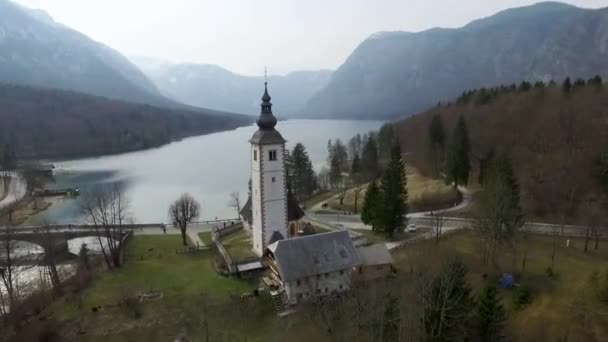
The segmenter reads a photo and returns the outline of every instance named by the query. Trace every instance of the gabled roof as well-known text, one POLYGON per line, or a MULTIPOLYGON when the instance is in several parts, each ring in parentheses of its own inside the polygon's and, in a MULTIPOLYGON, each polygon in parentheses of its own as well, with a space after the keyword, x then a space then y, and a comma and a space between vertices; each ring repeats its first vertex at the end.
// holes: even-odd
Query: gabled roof
POLYGON ((393 263, 393 259, 385 244, 377 244, 371 246, 358 248, 357 250, 359 254, 361 260, 361 264, 367 266, 384 265, 393 263))
POLYGON ((347 231, 336 231, 327 233, 313 235, 278 241, 270 245, 267 249, 267 253, 271 253, 276 263, 280 277, 284 281, 291 281, 321 274, 343 270, 359 265, 360 261, 358 254, 347 231))

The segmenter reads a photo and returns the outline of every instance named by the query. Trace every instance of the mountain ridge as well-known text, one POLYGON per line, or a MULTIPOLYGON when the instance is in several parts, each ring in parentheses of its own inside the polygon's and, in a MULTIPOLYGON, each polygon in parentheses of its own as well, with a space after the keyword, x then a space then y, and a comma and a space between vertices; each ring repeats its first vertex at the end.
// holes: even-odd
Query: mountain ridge
POLYGON ((509 9, 488 17, 473 21, 459 28, 434 28, 415 33, 401 32, 375 33, 361 43, 334 74, 328 84, 310 99, 299 114, 304 117, 319 118, 391 119, 416 113, 425 110, 440 101, 448 101, 468 89, 532 80, 562 79, 568 76, 588 78, 596 74, 608 76, 608 8, 584 9, 560 3, 545 2, 530 6, 509 9), (579 51, 586 51, 582 57, 579 51))
MULTIPOLYGON (((195 106, 200 106, 253 115, 257 115, 264 82, 264 76, 244 76, 217 65, 187 62, 188 63, 173 63, 154 60, 150 58, 132 57, 131 59, 156 85, 164 95, 180 102, 195 106)), ((328 81, 332 71, 328 70, 304 70, 291 72, 284 75, 272 75, 268 77, 269 89, 273 97, 274 108, 278 114, 284 117, 291 117, 300 110, 306 101, 328 81)))

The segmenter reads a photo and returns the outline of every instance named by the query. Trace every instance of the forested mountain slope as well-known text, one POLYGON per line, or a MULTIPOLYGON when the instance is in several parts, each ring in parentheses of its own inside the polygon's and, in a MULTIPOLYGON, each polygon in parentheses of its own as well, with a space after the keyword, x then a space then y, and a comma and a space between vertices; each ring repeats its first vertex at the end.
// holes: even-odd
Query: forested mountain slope
POLYGON ((456 104, 442 105, 425 112, 400 121, 395 124, 403 150, 408 152, 408 160, 428 175, 432 172, 432 164, 429 129, 432 118, 437 115, 441 118, 446 132, 448 149, 455 124, 459 116, 465 116, 472 147, 472 164, 474 172, 469 183, 476 183, 480 161, 485 160, 493 148, 496 156, 505 154, 512 158, 521 188, 524 207, 528 214, 536 216, 556 215, 568 212, 574 216, 581 214, 582 206, 587 200, 600 197, 601 189, 594 177, 595 167, 594 161, 603 153, 608 153, 608 84, 600 85, 596 82, 584 83, 579 82, 566 92, 562 85, 540 86, 506 87, 470 92, 459 98, 456 104))

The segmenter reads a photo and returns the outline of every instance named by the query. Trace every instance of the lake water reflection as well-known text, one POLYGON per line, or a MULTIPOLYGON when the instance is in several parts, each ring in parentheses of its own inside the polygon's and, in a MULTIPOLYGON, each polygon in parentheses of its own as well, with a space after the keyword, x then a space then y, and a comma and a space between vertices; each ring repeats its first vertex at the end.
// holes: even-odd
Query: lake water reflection
MULTIPOLYGON (((57 176, 56 187, 74 186, 86 191, 91 185, 99 183, 122 182, 126 184, 133 215, 138 223, 167 222, 167 206, 182 193, 190 192, 202 205, 201 220, 236 217, 235 209, 228 207, 229 193, 237 191, 241 193, 242 202, 246 199, 247 185, 250 177, 249 152, 249 139, 258 127, 250 126, 230 131, 190 138, 155 149, 119 155, 60 162, 56 162, 57 176)), ((297 120, 279 122, 277 128, 288 142, 288 147, 292 148, 295 143, 302 142, 306 147, 310 157, 318 171, 325 163, 327 155, 326 147, 328 139, 339 138, 346 142, 353 135, 379 129, 382 122, 374 121, 297 120)), ((76 223, 78 219, 78 200, 63 199, 56 202, 49 210, 30 219, 27 224, 37 224, 46 220, 55 223, 76 223)))

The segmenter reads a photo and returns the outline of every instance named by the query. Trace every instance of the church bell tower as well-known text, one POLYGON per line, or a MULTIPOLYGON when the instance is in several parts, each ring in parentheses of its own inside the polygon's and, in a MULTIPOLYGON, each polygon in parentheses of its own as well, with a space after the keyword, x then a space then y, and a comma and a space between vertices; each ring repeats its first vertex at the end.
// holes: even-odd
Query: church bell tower
POLYGON ((259 257, 263 254, 267 246, 278 240, 288 238, 287 192, 285 164, 285 140, 275 128, 277 120, 272 111, 271 97, 268 92, 267 82, 265 82, 265 89, 262 99, 260 116, 257 121, 258 130, 254 134, 250 141, 251 145, 251 170, 252 232, 253 250, 259 257))

